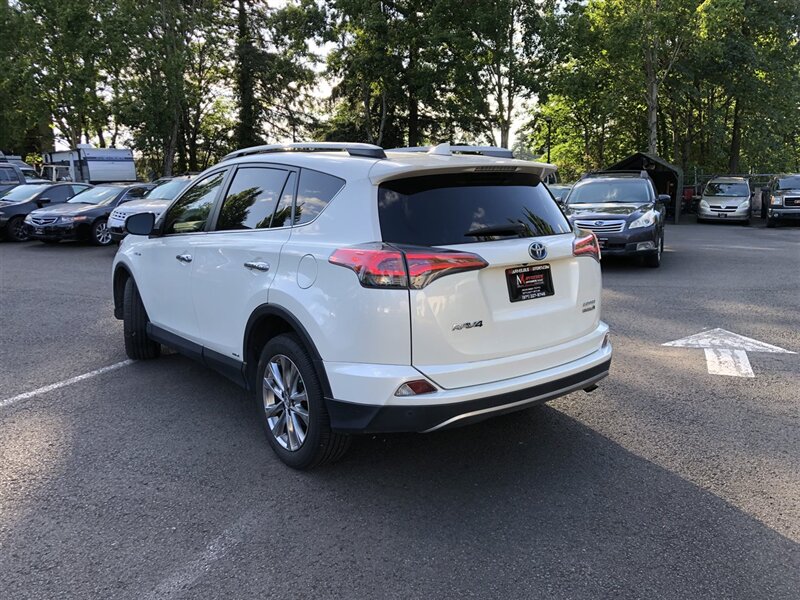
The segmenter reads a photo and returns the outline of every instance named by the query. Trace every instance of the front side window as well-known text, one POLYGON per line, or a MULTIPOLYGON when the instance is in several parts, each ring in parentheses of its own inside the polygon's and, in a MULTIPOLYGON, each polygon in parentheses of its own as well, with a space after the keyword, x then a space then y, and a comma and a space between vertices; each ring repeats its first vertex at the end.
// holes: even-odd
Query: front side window
POLYGON ((345 184, 345 180, 327 174, 307 169, 303 169, 300 176, 294 220, 296 225, 300 225, 311 221, 316 218, 345 184))
POLYGON ((378 196, 379 217, 383 241, 387 242, 425 246, 439 246, 472 243, 512 237, 530 237, 562 234, 571 232, 571 227, 545 186, 536 175, 525 173, 467 173, 417 177, 387 182, 380 186, 378 196))
POLYGON ((219 171, 200 180, 185 193, 169 210, 165 216, 163 230, 164 234, 186 233, 203 231, 224 178, 225 171, 219 171))
POLYGON ((221 208, 216 230, 246 230, 271 228, 273 217, 288 176, 288 171, 278 169, 255 167, 245 167, 237 170, 221 208))

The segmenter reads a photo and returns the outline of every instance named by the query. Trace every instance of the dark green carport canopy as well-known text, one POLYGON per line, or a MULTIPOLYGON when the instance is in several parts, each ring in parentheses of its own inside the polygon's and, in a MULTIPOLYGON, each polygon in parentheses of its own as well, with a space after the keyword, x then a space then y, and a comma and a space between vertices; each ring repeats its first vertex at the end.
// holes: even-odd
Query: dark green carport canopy
POLYGON ((638 152, 603 170, 613 171, 644 170, 648 172, 655 185, 658 194, 669 194, 672 200, 671 204, 675 222, 679 222, 682 201, 683 187, 683 173, 680 168, 667 162, 658 156, 643 152, 638 152))

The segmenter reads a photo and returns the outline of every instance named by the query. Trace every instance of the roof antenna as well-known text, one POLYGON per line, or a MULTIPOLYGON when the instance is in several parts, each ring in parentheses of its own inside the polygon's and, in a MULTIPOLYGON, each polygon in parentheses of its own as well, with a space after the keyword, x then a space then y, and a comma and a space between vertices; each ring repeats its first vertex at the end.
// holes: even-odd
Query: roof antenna
POLYGON ((451 146, 449 142, 445 142, 432 147, 427 153, 432 155, 451 156, 452 154, 451 150, 451 146))

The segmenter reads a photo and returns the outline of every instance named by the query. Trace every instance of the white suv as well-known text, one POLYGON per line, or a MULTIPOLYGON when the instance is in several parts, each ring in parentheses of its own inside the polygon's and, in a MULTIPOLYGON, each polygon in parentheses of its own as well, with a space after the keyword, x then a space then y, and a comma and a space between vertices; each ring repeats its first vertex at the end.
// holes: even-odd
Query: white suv
POLYGON ((113 262, 115 316, 124 321, 125 350, 134 360, 157 357, 162 343, 207 364, 255 393, 261 419, 273 449, 283 461, 294 468, 308 468, 342 456, 352 432, 430 432, 525 408, 577 390, 591 390, 609 371, 612 351, 607 326, 600 320, 601 276, 597 239, 591 232, 575 232, 541 181, 554 167, 541 163, 453 152, 449 146, 386 152, 375 145, 330 143, 256 147, 236 152, 196 178, 157 222, 150 212, 128 217, 128 233, 113 262))

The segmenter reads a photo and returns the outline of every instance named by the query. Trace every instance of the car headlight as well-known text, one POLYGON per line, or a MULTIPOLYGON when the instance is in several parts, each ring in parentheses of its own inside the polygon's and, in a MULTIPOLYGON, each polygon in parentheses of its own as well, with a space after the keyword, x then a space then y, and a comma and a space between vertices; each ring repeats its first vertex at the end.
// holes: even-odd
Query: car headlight
POLYGON ((740 203, 739 208, 739 210, 748 209, 750 206, 750 201, 748 200, 740 203))
POLYGON ((782 203, 782 198, 781 196, 771 195, 770 198, 770 204, 774 206, 780 206, 782 203))
POLYGON ((701 208, 708 209, 709 207, 709 205, 707 201, 703 199, 702 198, 699 204, 701 208))
POLYGON ((72 217, 68 216, 61 216, 59 222, 62 223, 67 224, 76 222, 80 222, 88 220, 88 217, 84 216, 76 216, 72 217))
POLYGON ((649 210, 643 214, 628 225, 629 229, 648 227, 654 225, 657 219, 657 214, 654 210, 649 210))
MULTIPOLYGON (((24 219, 24 223, 29 224, 33 223, 32 222, 32 217, 29 213, 28 215, 26 215, 24 219)), ((1 212, 0 214, 2 214, 1 212)))

